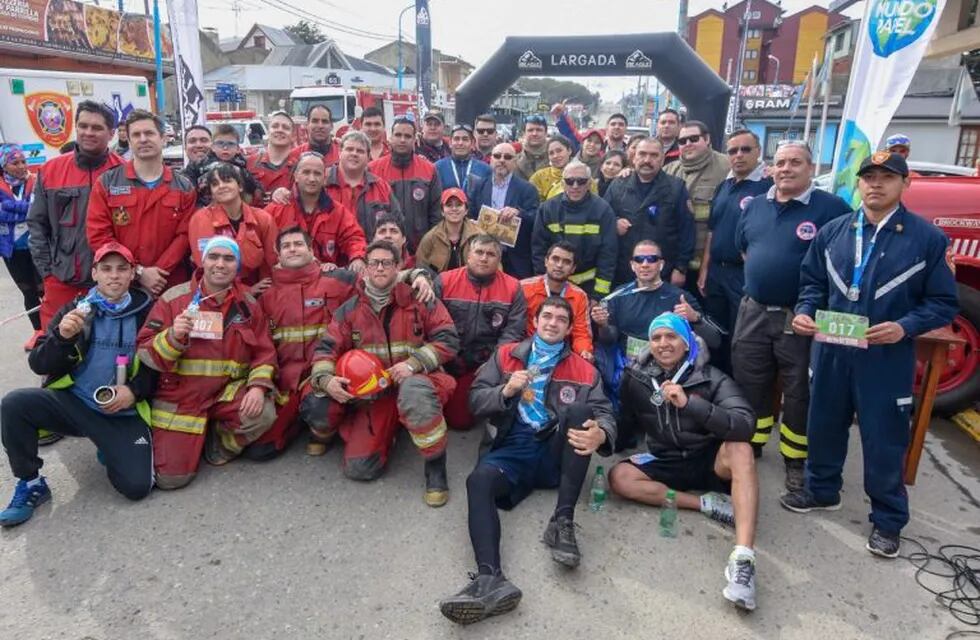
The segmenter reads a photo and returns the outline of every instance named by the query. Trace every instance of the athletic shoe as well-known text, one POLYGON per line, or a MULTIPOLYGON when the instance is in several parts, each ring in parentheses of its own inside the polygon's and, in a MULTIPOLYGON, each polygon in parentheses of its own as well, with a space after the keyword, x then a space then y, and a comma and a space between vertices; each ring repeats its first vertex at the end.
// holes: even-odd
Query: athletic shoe
POLYGON ((522 597, 522 592, 499 572, 492 574, 468 574, 472 581, 456 594, 440 601, 439 605, 441 613, 447 618, 455 623, 464 625, 474 623, 489 617, 510 612, 518 606, 522 597))
POLYGON ((788 492, 793 493, 804 489, 804 474, 805 460, 786 459, 785 466, 785 487, 788 492))
POLYGON ((217 428, 210 426, 207 429, 203 454, 205 461, 214 466, 222 466, 233 460, 240 452, 230 451, 223 441, 222 435, 217 428))
POLYGON ((24 352, 31 352, 36 345, 37 341, 44 333, 44 332, 40 330, 36 330, 26 342, 23 346, 24 352))
POLYGON ((22 524, 32 517, 36 508, 51 498, 51 493, 43 476, 39 476, 39 481, 32 486, 28 486, 28 481, 22 479, 18 481, 14 494, 6 509, 0 512, 0 526, 10 527, 22 524))
POLYGON ((747 555, 737 555, 733 550, 725 570, 725 576, 728 582, 722 593, 725 598, 739 607, 751 611, 756 608, 755 595, 755 558, 747 555))
POLYGON ((543 535, 543 542, 552 550, 551 554, 554 561, 569 568, 575 568, 580 564, 581 556, 575 537, 575 522, 566 516, 552 516, 543 535))
POLYGON ((424 502, 431 507, 441 507, 447 503, 449 494, 448 481, 446 473, 446 457, 444 453, 437 458, 425 461, 425 474, 426 486, 424 496, 424 502))
POLYGON ((701 512, 706 516, 723 524, 734 527, 735 525, 735 517, 733 507, 729 496, 721 493, 714 492, 710 492, 700 496, 701 512))
POLYGON ((839 495, 835 503, 825 503, 817 501, 809 492, 805 490, 784 494, 780 499, 780 504, 787 509, 799 513, 805 513, 816 510, 821 510, 834 511, 840 509, 841 503, 839 495))
POLYGON ((873 554, 884 558, 893 559, 899 555, 900 541, 899 536, 886 533, 877 527, 874 527, 866 545, 866 549, 873 554))
POLYGON ((42 429, 38 429, 38 446, 48 446, 60 440, 64 437, 62 434, 56 433, 42 429))

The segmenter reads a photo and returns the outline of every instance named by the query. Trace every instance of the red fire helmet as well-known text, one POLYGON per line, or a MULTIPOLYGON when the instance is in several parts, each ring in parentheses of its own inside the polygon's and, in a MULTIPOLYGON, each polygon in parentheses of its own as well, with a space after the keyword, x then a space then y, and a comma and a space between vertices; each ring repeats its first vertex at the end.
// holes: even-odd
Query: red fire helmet
POLYGON ((348 389, 349 393, 360 398, 371 396, 383 392, 390 384, 390 376, 382 362, 376 355, 360 349, 353 349, 341 355, 336 366, 336 375, 349 380, 348 389))

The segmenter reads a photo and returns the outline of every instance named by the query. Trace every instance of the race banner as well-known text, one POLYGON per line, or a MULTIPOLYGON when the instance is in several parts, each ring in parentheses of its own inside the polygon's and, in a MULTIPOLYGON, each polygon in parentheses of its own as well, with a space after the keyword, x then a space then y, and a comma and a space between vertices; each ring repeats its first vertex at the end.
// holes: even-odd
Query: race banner
POLYGON ((416 10, 416 36, 417 58, 416 70, 418 105, 419 116, 422 117, 432 106, 432 55, 431 24, 428 0, 416 0, 415 4, 416 10))
POLYGON ((833 191, 856 208, 860 201, 856 173, 862 161, 874 151, 906 92, 944 9, 945 0, 868 0, 865 15, 860 27, 834 160, 833 191))
POLYGON ((186 131, 188 127, 199 124, 205 124, 204 76, 201 61, 198 25, 198 13, 197 0, 168 0, 167 4, 173 41, 178 99, 182 129, 186 131))

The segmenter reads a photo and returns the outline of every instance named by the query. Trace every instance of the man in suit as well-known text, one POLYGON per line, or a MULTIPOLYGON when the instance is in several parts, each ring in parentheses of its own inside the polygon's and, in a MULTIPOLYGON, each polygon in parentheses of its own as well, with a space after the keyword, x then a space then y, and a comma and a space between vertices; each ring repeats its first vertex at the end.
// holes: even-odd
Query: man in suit
POLYGON ((473 180, 468 194, 471 217, 478 218, 481 207, 485 205, 500 211, 502 222, 518 217, 522 220, 517 242, 513 248, 505 247, 502 262, 504 271, 515 278, 522 279, 533 275, 531 256, 531 235, 539 201, 537 190, 528 182, 515 174, 517 155, 513 146, 507 143, 502 143, 495 146, 491 154, 492 175, 486 178, 473 180))

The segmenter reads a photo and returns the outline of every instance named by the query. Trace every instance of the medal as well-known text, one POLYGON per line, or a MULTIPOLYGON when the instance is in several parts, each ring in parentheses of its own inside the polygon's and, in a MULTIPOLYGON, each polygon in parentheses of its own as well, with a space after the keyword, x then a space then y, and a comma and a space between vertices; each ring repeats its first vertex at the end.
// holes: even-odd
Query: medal
POLYGON ((522 399, 526 402, 533 402, 535 395, 534 391, 530 388, 526 388, 522 393, 522 399))
POLYGON ((858 286, 852 285, 848 290, 846 296, 849 301, 855 302, 859 300, 860 294, 860 290, 858 286))
POLYGON ((92 310, 92 306, 88 299, 84 299, 77 304, 76 308, 81 314, 86 315, 90 314, 92 310))
POLYGON ((653 393, 650 398, 651 401, 655 406, 659 407, 663 405, 665 399, 662 391, 658 387, 653 393))
MULTIPOLYGON (((650 401, 656 406, 659 407, 663 405, 666 399, 660 384, 654 377, 650 377, 654 390, 650 397, 650 401)), ((675 383, 680 379, 690 366, 691 362, 689 360, 684 362, 678 370, 670 380, 671 383, 675 383)))

